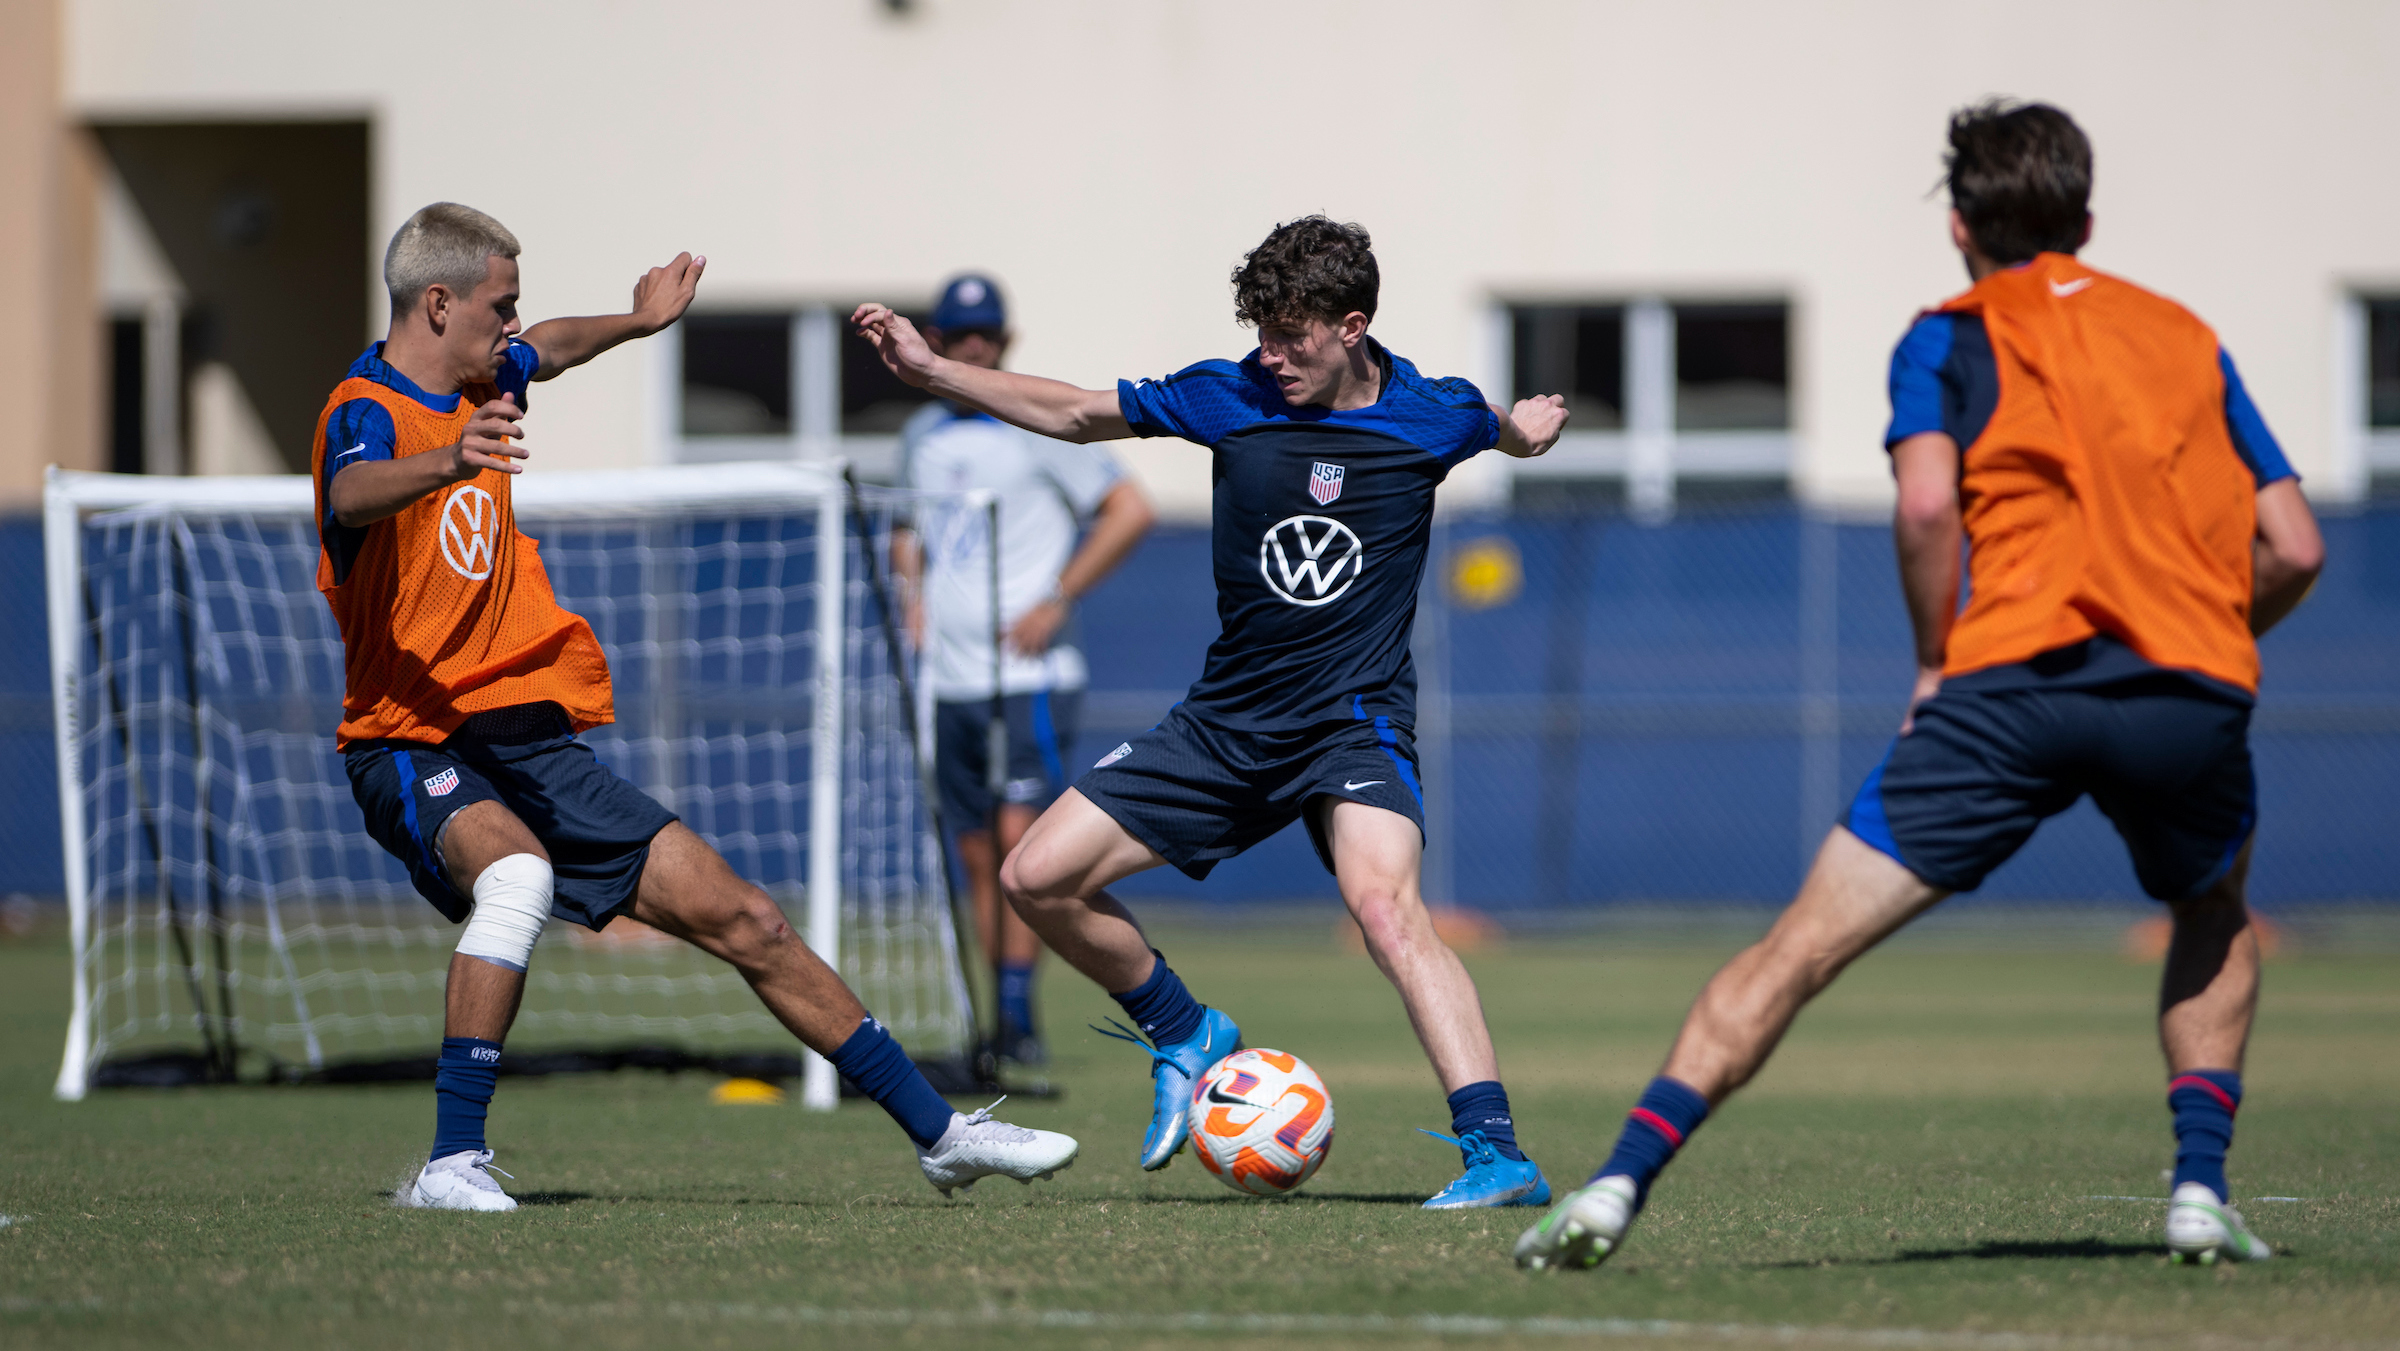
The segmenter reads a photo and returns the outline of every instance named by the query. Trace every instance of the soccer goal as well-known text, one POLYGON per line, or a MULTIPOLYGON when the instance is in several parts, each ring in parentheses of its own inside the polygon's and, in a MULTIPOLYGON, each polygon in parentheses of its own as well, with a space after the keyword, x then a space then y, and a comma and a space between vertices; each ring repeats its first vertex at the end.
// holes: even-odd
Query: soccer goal
MULTIPOLYGON (((333 740, 344 680, 340 633, 314 582, 318 548, 307 477, 173 479, 53 471, 46 486, 45 549, 61 811, 74 964, 72 1017, 55 1093, 68 1100, 110 1083, 400 1077, 430 1066, 442 1033, 444 973, 457 937, 366 833, 333 740)), ((516 509, 564 606, 588 618, 610 658, 618 722, 585 735, 602 761, 655 796, 769 892, 919 1059, 967 1053, 975 1027, 946 878, 911 742, 923 713, 911 707, 880 568, 895 521, 982 514, 973 500, 846 487, 837 470, 798 464, 728 464, 688 469, 528 474, 515 485, 516 509)), ((774 1064, 799 1049, 731 968, 626 917, 597 933, 554 922, 538 948, 509 1050, 559 1064, 774 1064)), ((837 1088, 830 1065, 808 1056, 803 1101, 827 1108, 837 1088)))

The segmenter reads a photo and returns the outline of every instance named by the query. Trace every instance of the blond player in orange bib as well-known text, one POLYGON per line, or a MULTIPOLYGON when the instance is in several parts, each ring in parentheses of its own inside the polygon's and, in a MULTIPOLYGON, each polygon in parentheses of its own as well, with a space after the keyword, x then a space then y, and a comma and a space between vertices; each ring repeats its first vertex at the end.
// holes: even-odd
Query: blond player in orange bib
POLYGON ((451 202, 419 210, 392 239, 383 266, 393 305, 390 333, 355 362, 320 416, 312 453, 321 541, 318 582, 344 634, 346 690, 337 741, 370 835, 406 866, 417 891, 464 931, 448 972, 434 1148, 401 1200, 422 1207, 506 1212, 516 1205, 490 1173, 484 1123, 538 934, 553 916, 598 930, 621 914, 688 941, 737 967, 773 1015, 886 1109, 911 1137, 927 1179, 946 1194, 983 1176, 1046 1177, 1075 1158, 1073 1139, 952 1111, 832 969, 803 944, 773 901, 656 801, 600 764, 576 734, 614 719, 608 663, 587 622, 557 605, 533 541, 516 532, 510 485, 530 455, 521 433, 529 386, 674 323, 691 303, 706 262, 685 253, 641 278, 628 314, 548 320, 520 333, 518 240, 494 218, 451 202))
POLYGON ((1995 102, 1960 110, 1949 123, 1950 233, 1974 285, 1913 323, 1891 362, 1892 421, 1885 437, 1898 485, 1895 535, 1919 668, 1907 718, 1769 934, 1722 969, 1701 992, 1661 1072, 1632 1110, 1609 1160, 1516 1243, 1521 1266, 1593 1267, 1619 1247, 1661 1171, 1710 1111, 1756 1074, 1802 1007, 1871 947, 1952 893, 1973 891, 2047 820, 2089 795, 2120 833, 2144 891, 2167 906, 2173 925, 2158 1008, 2177 1146, 2164 1237, 2175 1261, 2261 1260, 2272 1254, 2231 1205, 2225 1172, 2260 967, 2244 893, 2258 803, 2246 732, 2261 677, 2256 639, 2300 603, 2323 561, 2320 534, 2293 472, 2212 330, 2182 306, 2078 260, 2091 229, 2092 147, 2074 121, 2055 107, 1995 102), (1961 542, 1967 547, 1971 601, 1959 608, 1961 542))

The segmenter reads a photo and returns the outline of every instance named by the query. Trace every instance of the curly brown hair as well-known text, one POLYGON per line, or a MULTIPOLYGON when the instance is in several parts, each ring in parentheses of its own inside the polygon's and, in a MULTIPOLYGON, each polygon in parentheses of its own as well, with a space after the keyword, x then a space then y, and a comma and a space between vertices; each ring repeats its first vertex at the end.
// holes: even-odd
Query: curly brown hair
POLYGON ((1336 323, 1353 311, 1373 319, 1376 309, 1380 274, 1367 230, 1355 223, 1338 223, 1319 213, 1279 224, 1243 260, 1232 276, 1237 322, 1256 326, 1310 319, 1336 323))

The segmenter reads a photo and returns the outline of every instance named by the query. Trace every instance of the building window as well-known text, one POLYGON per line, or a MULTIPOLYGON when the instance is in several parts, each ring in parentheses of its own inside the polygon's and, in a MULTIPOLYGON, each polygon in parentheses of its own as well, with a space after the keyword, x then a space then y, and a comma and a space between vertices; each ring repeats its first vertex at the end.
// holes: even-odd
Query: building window
POLYGON ((1620 305, 1589 306, 1547 305, 1511 307, 1512 379, 1518 399, 1535 392, 1563 394, 1567 399, 1571 425, 1581 431, 1621 430, 1624 425, 1624 307, 1620 305))
POLYGON ((789 313, 751 314, 691 313, 682 321, 682 396, 680 430, 685 437, 789 437, 793 431, 793 321, 789 313))
POLYGON ((1655 296, 1571 304, 1510 305, 1505 326, 1513 398, 1555 392, 1568 398, 1571 428, 1551 455, 1512 468, 1519 496, 1534 500, 1621 500, 1639 517, 1658 520, 1672 514, 1678 494, 1741 498, 1788 493, 1791 444, 1789 305, 1781 302, 1677 302, 1655 296))
POLYGON ((1678 430, 1789 430, 1788 306, 1776 305, 1675 305, 1675 424, 1678 430))
POLYGON ((682 460, 843 456, 870 479, 887 478, 897 464, 897 434, 905 420, 930 397, 892 377, 870 345, 847 330, 848 306, 827 305, 769 311, 692 313, 680 325, 679 407, 676 418, 682 460))
POLYGON ((2375 298, 2364 301, 2367 323, 2367 426, 2378 431, 2400 431, 2400 298, 2375 298))

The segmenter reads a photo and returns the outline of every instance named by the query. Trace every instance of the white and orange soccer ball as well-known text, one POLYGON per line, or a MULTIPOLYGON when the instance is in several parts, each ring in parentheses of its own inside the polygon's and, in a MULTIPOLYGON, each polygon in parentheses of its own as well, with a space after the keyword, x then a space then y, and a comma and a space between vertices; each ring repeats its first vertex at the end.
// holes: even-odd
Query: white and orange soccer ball
POLYGON ((1224 1058, 1199 1077, 1194 1088, 1190 1138, 1201 1164, 1226 1185, 1245 1194, 1272 1196, 1291 1192, 1315 1174, 1326 1158, 1333 1140, 1335 1117, 1326 1089, 1317 1074, 1296 1056, 1276 1050, 1250 1048, 1224 1058))

